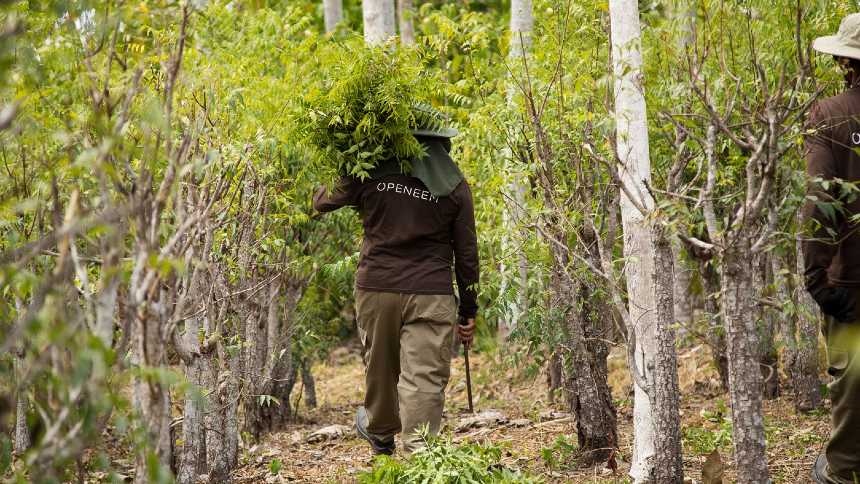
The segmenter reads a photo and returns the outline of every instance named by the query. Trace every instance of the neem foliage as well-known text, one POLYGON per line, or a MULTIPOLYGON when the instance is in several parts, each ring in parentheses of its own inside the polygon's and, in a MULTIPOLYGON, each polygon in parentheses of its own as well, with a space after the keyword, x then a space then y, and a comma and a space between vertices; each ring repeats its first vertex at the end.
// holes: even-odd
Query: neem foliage
POLYGON ((422 63, 415 52, 404 49, 391 49, 384 47, 367 47, 358 42, 331 44, 322 64, 322 85, 309 91, 301 100, 301 112, 296 114, 295 122, 300 142, 308 150, 325 172, 365 179, 371 170, 384 160, 398 159, 405 163, 411 158, 424 155, 424 149, 411 133, 412 129, 420 128, 436 129, 442 124, 441 116, 434 111, 420 108, 430 80, 422 74, 422 63))
POLYGON ((400 461, 387 456, 378 456, 371 471, 359 474, 358 479, 359 484, 397 484, 401 483, 452 484, 537 484, 544 481, 504 467, 500 462, 502 451, 498 446, 486 446, 474 443, 455 445, 448 439, 426 438, 428 442, 426 447, 416 452, 407 461, 400 461))

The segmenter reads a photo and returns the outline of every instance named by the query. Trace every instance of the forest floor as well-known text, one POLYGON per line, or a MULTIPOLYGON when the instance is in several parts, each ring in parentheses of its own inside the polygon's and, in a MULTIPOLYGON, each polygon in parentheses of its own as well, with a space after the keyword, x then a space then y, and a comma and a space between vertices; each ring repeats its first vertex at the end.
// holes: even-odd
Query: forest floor
MULTIPOLYGON (((494 444, 504 449, 503 465, 542 477, 548 483, 627 483, 632 442, 632 395, 623 353, 617 350, 610 357, 610 380, 617 406, 620 446, 617 474, 605 468, 576 469, 575 460, 576 431, 563 403, 549 401, 544 371, 523 371, 528 362, 516 364, 488 354, 473 354, 471 358, 476 412, 491 409, 497 410, 519 425, 500 425, 454 433, 454 423, 464 415, 466 406, 465 376, 462 356, 454 360, 447 398, 443 429, 456 442, 467 440, 494 444)), ((322 442, 308 443, 305 438, 312 432, 331 424, 352 425, 355 409, 363 400, 363 371, 359 350, 353 346, 335 350, 330 359, 314 368, 320 405, 315 409, 300 408, 296 424, 284 432, 274 434, 244 452, 242 465, 235 473, 238 482, 288 482, 343 483, 354 482, 359 472, 370 469, 371 461, 368 445, 352 432, 322 442)), ((734 482, 727 394, 720 392, 716 374, 704 347, 688 348, 679 355, 685 476, 688 483, 702 483, 706 458, 710 454, 709 467, 723 468, 725 482, 734 482), (719 463, 713 453, 714 448, 719 452, 719 463)), ((770 467, 774 481, 784 483, 807 483, 812 462, 821 450, 829 431, 828 409, 809 415, 797 415, 788 397, 765 401, 766 427, 770 467)))

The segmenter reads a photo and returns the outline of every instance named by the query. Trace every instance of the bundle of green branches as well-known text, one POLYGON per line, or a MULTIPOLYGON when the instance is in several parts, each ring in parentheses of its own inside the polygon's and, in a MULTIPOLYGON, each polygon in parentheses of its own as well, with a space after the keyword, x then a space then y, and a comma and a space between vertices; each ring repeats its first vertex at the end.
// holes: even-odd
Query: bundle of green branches
POLYGON ((325 171, 333 171, 340 175, 365 179, 376 166, 387 160, 399 160, 405 173, 409 171, 408 160, 425 154, 421 145, 412 134, 413 129, 439 129, 445 121, 444 116, 421 101, 421 93, 429 92, 422 85, 429 81, 422 75, 420 63, 411 52, 400 50, 390 50, 382 47, 348 46, 340 44, 337 53, 326 58, 322 67, 326 80, 321 87, 305 94, 301 102, 302 109, 296 120, 300 143, 310 150, 325 171))

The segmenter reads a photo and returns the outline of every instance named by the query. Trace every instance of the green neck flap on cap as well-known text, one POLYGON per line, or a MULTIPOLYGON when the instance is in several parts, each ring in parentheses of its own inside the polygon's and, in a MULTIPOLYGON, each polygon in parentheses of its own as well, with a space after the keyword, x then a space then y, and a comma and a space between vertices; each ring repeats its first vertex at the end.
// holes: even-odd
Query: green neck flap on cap
MULTIPOLYGON (((416 136, 417 141, 421 142, 427 153, 427 157, 410 159, 411 171, 407 174, 421 180, 434 197, 446 197, 464 180, 464 176, 459 168, 449 155, 450 141, 446 138, 426 136, 416 136)), ((376 179, 384 176, 404 173, 398 160, 391 160, 382 163, 376 168, 370 172, 370 179, 376 179)))

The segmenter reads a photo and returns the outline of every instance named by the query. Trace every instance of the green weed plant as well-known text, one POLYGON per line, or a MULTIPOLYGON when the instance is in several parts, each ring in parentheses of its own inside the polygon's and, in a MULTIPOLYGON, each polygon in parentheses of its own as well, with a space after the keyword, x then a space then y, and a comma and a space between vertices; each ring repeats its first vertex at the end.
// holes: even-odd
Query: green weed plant
POLYGON ((426 447, 414 453, 407 460, 400 460, 387 456, 380 456, 375 460, 373 468, 369 471, 359 474, 358 479, 359 484, 399 484, 404 483, 431 484, 535 484, 544 482, 538 478, 530 476, 520 471, 508 469, 501 464, 502 450, 499 446, 468 443, 456 445, 448 438, 439 438, 427 437, 425 432, 426 447))

